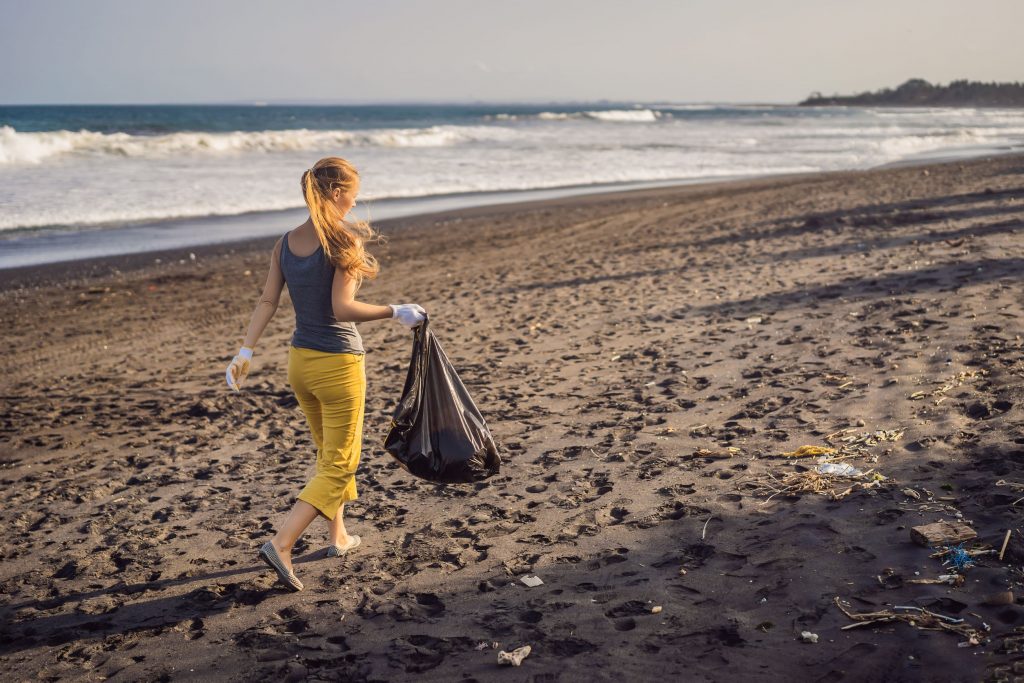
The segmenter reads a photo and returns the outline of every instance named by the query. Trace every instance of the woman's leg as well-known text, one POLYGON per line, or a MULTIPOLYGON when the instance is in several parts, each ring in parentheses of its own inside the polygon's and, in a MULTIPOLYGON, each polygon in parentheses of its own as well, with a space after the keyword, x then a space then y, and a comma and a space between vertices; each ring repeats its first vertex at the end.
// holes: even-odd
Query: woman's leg
POLYGON ((310 523, 314 520, 318 513, 316 508, 302 500, 297 500, 285 521, 278 529, 271 542, 280 557, 282 562, 289 571, 293 571, 291 560, 291 550, 295 543, 310 523))
MULTIPOLYGON (((323 425, 322 406, 309 387, 311 376, 309 361, 316 355, 292 346, 289 350, 288 367, 288 380, 295 394, 298 403, 307 420, 317 451, 317 461, 321 458, 323 446, 323 425)), ((295 543, 319 512, 315 507, 304 501, 298 500, 271 541, 287 570, 292 571, 291 551, 295 543)))
POLYGON ((343 519, 344 509, 344 504, 342 504, 337 513, 334 519, 329 521, 329 543, 344 548, 350 543, 350 538, 345 527, 343 519))
POLYGON ((360 459, 365 399, 365 372, 362 354, 335 354, 327 370, 312 389, 321 405, 323 426, 323 446, 320 451, 315 475, 299 494, 299 498, 317 508, 332 523, 338 515, 342 504, 357 498, 355 475, 360 459))

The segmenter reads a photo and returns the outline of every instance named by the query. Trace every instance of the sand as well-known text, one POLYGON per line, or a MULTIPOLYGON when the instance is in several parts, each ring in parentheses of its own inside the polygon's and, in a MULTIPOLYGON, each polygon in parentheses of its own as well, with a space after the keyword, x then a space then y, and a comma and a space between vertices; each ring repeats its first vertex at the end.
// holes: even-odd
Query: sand
POLYGON ((1010 588, 1022 596, 1020 564, 982 554, 961 587, 909 583, 945 573, 941 561, 910 542, 910 526, 946 519, 966 520, 990 546, 1021 524, 1024 447, 1021 275, 1024 271, 1024 156, 1004 156, 923 166, 810 175, 609 194, 455 212, 381 224, 391 240, 377 249, 384 272, 359 295, 371 303, 419 302, 491 427, 504 461, 502 473, 479 485, 440 486, 412 479, 381 448, 411 349, 411 335, 393 320, 362 324, 369 386, 359 500, 348 507, 348 527, 364 544, 345 558, 325 558, 326 526, 318 519, 297 546, 295 568, 307 590, 289 594, 255 555, 313 470, 313 444, 285 377, 293 317, 287 296, 256 350, 254 370, 241 394, 225 389, 223 370, 238 347, 265 276, 272 240, 2 272, 2 505, 0 666, 6 680, 591 680, 977 680, 1007 672, 1021 656, 1021 606, 983 604, 988 595, 1010 588), (883 476, 835 501, 823 494, 769 495, 801 466, 779 455, 805 445, 831 445, 883 476), (839 597, 856 613, 914 604, 989 630, 982 645, 958 648, 962 635, 889 622, 843 631, 852 621, 833 602, 839 597), (532 646, 520 668, 497 666, 498 651, 532 646), (882 429, 894 440, 860 438, 882 429))

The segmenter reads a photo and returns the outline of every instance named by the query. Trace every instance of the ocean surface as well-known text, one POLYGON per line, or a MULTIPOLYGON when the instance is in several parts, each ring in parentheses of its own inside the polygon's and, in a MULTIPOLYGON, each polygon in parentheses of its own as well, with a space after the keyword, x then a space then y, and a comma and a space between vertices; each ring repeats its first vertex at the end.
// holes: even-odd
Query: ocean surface
POLYGON ((686 182, 785 173, 864 168, 917 159, 997 153, 1024 150, 1024 109, 799 107, 770 105, 593 103, 584 105, 194 106, 0 106, 0 268, 91 256, 168 248, 280 233, 305 219, 299 178, 320 156, 340 155, 355 163, 362 176, 359 215, 370 220, 454 207, 591 191, 610 187, 686 182))

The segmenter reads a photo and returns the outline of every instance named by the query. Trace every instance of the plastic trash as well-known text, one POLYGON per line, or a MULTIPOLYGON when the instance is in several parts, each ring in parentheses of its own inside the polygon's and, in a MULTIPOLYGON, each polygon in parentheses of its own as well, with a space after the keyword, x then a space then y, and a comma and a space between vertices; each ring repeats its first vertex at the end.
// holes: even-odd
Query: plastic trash
POLYGON ((943 563, 943 566, 954 568, 956 571, 961 572, 974 566, 974 561, 970 554, 963 547, 964 543, 961 543, 956 546, 948 545, 944 548, 947 558, 943 563))
POLYGON ((500 651, 497 660, 499 665, 511 665, 517 667, 521 665, 523 660, 529 655, 532 649, 530 645, 525 645, 510 652, 500 651))
POLYGON ((413 349, 408 373, 402 395, 393 415, 391 428, 384 444, 385 448, 410 474, 429 481, 441 483, 468 483, 485 479, 499 472, 500 460, 495 444, 483 418, 431 330, 428 319, 415 328, 413 349))
POLYGON ((522 583, 529 587, 535 587, 543 584, 543 581, 537 576, 525 576, 520 579, 522 583))
POLYGON ((834 475, 848 477, 857 477, 865 474, 861 470, 847 463, 826 462, 818 465, 817 470, 820 474, 834 475))

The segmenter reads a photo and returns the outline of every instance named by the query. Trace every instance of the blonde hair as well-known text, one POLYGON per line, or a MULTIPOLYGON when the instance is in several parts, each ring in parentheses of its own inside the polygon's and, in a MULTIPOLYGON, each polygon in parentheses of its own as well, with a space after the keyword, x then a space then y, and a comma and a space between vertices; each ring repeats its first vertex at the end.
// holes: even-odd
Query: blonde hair
POLYGON ((365 278, 375 278, 379 271, 379 264, 372 254, 366 251, 364 245, 370 241, 381 241, 380 237, 366 221, 348 221, 341 215, 331 196, 334 189, 339 187, 344 194, 350 192, 358 182, 359 176, 355 168, 345 159, 338 157, 327 157, 320 160, 310 169, 303 173, 301 184, 305 200, 318 238, 329 261, 356 278, 359 283, 365 278))

